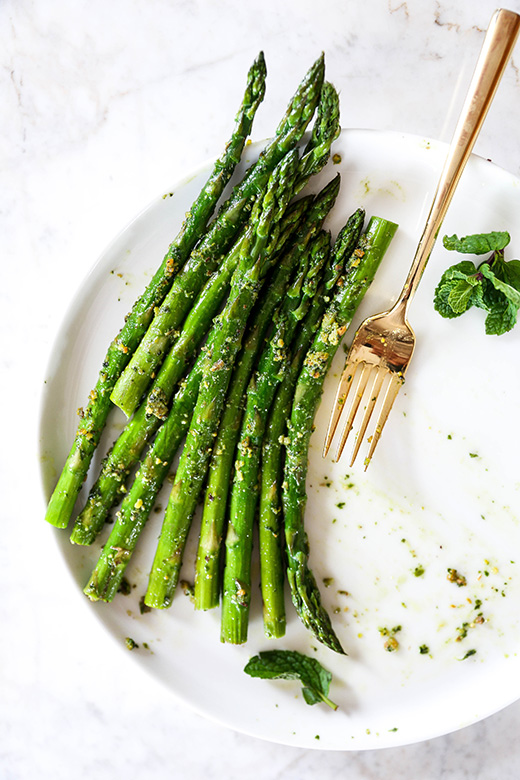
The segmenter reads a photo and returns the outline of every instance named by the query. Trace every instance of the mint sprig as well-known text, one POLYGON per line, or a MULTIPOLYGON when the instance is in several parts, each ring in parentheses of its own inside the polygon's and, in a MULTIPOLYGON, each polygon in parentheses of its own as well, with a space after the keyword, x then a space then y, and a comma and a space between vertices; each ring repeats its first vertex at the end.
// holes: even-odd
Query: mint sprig
POLYGON ((328 696, 332 674, 321 665, 318 661, 296 651, 284 650, 273 650, 261 652, 247 663, 244 670, 249 676, 267 679, 275 679, 298 680, 303 684, 302 694, 307 704, 311 705, 323 702, 336 711, 337 705, 328 696))
POLYGON ((472 254, 479 255, 491 253, 491 255, 478 266, 471 260, 464 260, 448 268, 443 274, 434 294, 434 307, 444 318, 456 318, 473 306, 480 308, 487 312, 485 327, 486 333, 492 335, 500 335, 512 329, 516 323, 520 304, 520 260, 505 261, 504 250, 510 242, 510 235, 506 232, 491 232, 472 235, 461 238, 455 235, 444 237, 443 244, 446 249, 464 254, 472 254))

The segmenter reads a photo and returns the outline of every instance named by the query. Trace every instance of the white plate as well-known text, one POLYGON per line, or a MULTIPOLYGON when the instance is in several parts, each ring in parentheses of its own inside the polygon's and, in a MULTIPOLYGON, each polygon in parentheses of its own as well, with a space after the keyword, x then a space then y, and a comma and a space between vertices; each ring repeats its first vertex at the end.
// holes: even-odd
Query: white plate
MULTIPOLYGON (((219 643, 219 611, 197 614, 180 589, 171 609, 140 615, 139 607, 161 522, 160 514, 153 515, 127 572, 135 590, 109 604, 89 604, 126 653, 124 638, 130 635, 139 645, 132 657, 195 710, 238 731, 278 743, 321 749, 354 750, 397 746, 448 733, 486 717, 520 697, 520 604, 517 442, 520 436, 518 346, 520 329, 498 338, 484 335, 483 312, 473 311, 456 321, 443 320, 433 311, 432 294, 442 270, 460 258, 437 245, 410 313, 419 344, 406 385, 396 404, 369 472, 320 458, 324 430, 343 357, 341 349, 327 382, 311 450, 307 520, 312 566, 348 657, 341 657, 319 644, 302 628, 288 599, 288 631, 283 641, 264 639, 258 595, 253 601, 248 644, 239 648, 219 643), (251 679, 242 671, 248 659, 259 651, 276 647, 309 652, 334 673, 330 696, 340 705, 337 711, 304 704, 298 683, 251 679), (398 652, 386 652, 380 630, 400 625, 398 652), (460 588, 446 578, 449 567, 465 575, 468 584, 460 588), (466 637, 457 642, 462 625, 469 624, 466 637), (486 622, 473 623, 480 611, 486 622), (461 661, 468 649, 477 653, 461 661)), ((204 170, 153 203, 117 237, 98 261, 71 305, 53 349, 42 403, 41 448, 44 492, 47 499, 76 430, 76 413, 94 384, 106 347, 168 246, 204 177, 204 170)), ((313 190, 339 170, 342 174, 342 190, 329 225, 334 235, 357 205, 399 223, 400 230, 356 321, 387 306, 402 284, 420 234, 446 150, 442 144, 403 134, 345 130, 334 148, 342 162, 328 167, 313 184, 313 190)), ((520 186, 514 176, 475 156, 470 161, 444 225, 443 234, 508 229, 514 238, 506 256, 512 258, 520 243, 520 186)), ((70 546, 67 532, 55 532, 59 547, 78 585, 78 598, 100 550, 70 546)), ((196 526, 182 575, 192 581, 196 526)), ((123 419, 115 415, 104 448, 123 419)), ((259 150, 255 144, 247 149, 250 160, 259 150)))

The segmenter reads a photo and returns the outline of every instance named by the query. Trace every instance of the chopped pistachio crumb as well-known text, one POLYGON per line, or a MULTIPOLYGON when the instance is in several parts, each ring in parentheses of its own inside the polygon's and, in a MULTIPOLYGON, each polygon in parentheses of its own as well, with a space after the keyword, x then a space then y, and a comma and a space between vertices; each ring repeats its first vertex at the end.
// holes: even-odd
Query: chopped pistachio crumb
POLYGON ((458 633, 458 635, 455 641, 459 642, 467 636, 470 625, 468 622, 464 622, 461 626, 456 629, 458 633))
POLYGON ((395 634, 401 631, 402 627, 399 625, 390 629, 386 627, 379 628, 380 636, 387 637, 387 638, 384 644, 384 649, 388 652, 393 652, 397 651, 399 647, 399 643, 395 637, 395 634))
POLYGON ((467 583, 466 578, 462 575, 454 568, 447 568, 448 574, 447 579, 451 582, 455 583, 459 587, 465 586, 467 583))
POLYGON ((191 597, 193 597, 194 593, 194 586, 185 580, 180 581, 180 585, 183 591, 184 595, 191 597))

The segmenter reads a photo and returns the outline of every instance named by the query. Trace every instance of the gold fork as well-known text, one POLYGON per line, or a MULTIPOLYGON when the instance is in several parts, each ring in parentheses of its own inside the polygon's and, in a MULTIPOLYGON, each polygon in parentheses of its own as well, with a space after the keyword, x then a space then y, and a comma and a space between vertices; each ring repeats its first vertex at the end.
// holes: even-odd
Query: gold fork
POLYGON ((483 123, 515 44, 520 27, 520 15, 501 8, 492 17, 461 114, 453 137, 422 236, 419 242, 412 265, 399 298, 389 311, 370 317, 364 321, 355 334, 340 381, 326 436, 323 457, 328 452, 341 416, 346 413, 348 397, 351 401, 336 457, 340 458, 357 414, 363 412, 353 449, 351 466, 355 461, 375 408, 379 403, 379 415, 373 432, 369 439, 370 445, 364 468, 368 467, 395 399, 402 384, 414 350, 415 337, 407 319, 408 306, 415 292, 433 248, 444 217, 483 123))

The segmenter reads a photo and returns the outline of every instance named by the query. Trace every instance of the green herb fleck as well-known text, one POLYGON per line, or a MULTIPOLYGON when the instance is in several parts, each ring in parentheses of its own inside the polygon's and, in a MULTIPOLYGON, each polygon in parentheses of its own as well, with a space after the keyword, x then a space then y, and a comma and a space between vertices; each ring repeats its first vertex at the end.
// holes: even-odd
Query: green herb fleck
POLYGON ((118 592, 124 595, 128 595, 131 593, 132 587, 128 580, 125 578, 123 578, 120 585, 119 590, 118 592))
POLYGON ((275 679, 298 680, 303 684, 302 692, 305 702, 309 705, 323 702, 333 709, 337 710, 337 705, 328 697, 332 674, 316 660, 296 651, 284 650, 263 651, 249 660, 245 667, 244 671, 251 676, 266 679, 275 679))
POLYGON ((133 650, 139 647, 137 643, 130 637, 126 637, 125 640, 126 647, 130 650, 133 650))
POLYGON ((379 633, 383 636, 388 636, 393 635, 401 631, 403 626, 399 625, 391 629, 384 627, 379 628, 379 633))
POLYGON ((465 654, 460 660, 465 660, 470 657, 476 654, 478 650, 474 649, 469 649, 465 654))
POLYGON ((152 611, 152 608, 145 604, 144 597, 145 596, 142 596, 139 602, 139 609, 141 614, 144 614, 152 611))
POLYGON ((429 649, 428 645, 424 644, 419 647, 419 653, 423 655, 429 654, 429 649))
POLYGON ((425 570, 423 566, 421 564, 414 569, 414 575, 415 577, 419 577, 423 575, 425 572, 425 570))

